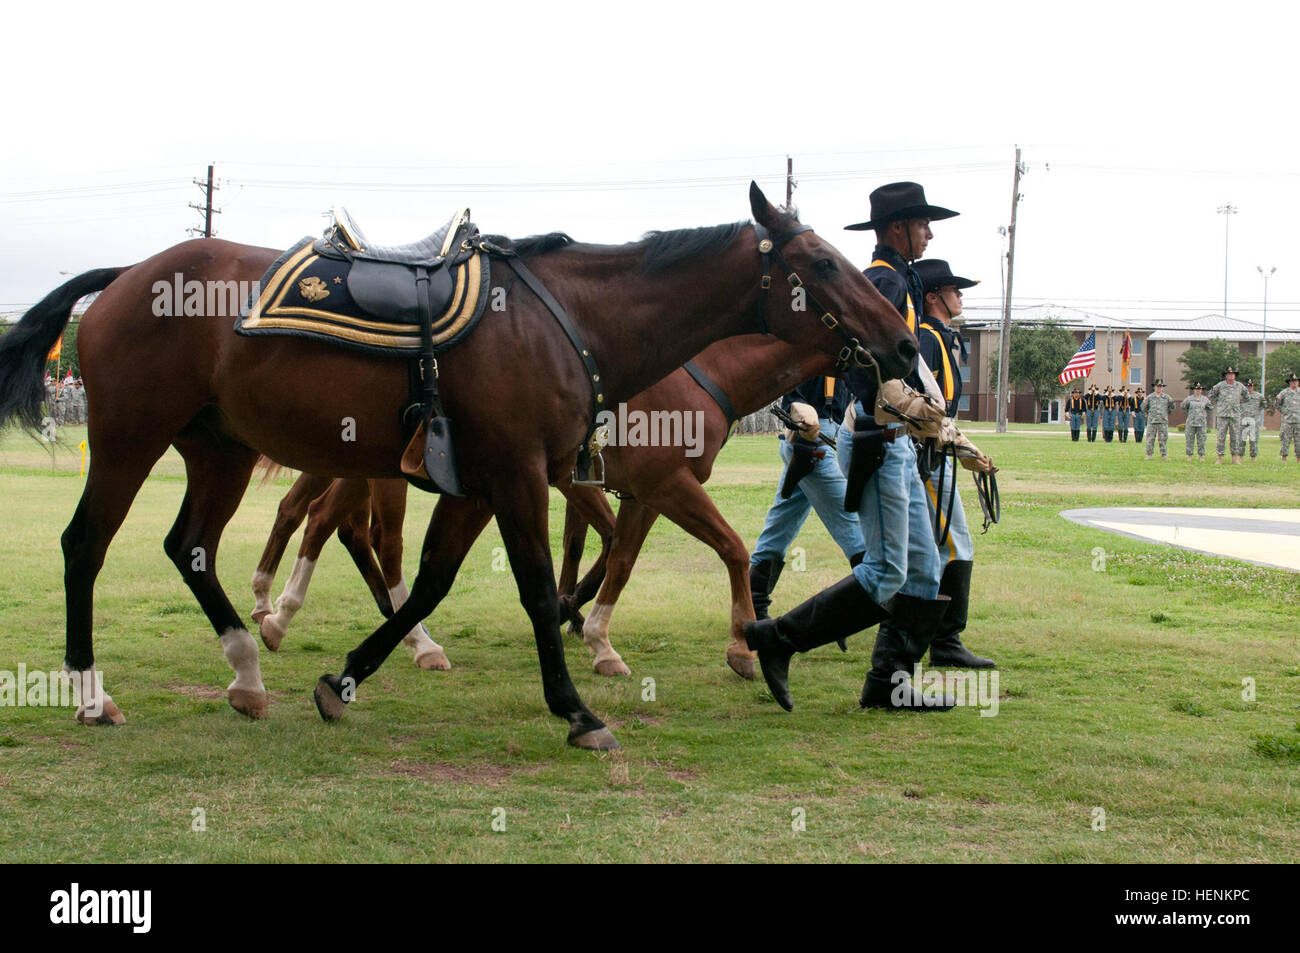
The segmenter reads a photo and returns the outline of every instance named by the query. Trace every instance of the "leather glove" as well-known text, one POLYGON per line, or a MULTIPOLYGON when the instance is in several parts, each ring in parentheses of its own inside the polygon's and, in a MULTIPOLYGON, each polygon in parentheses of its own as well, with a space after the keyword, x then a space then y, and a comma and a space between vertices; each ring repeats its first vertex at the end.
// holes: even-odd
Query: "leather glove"
POLYGON ((984 454, 959 431, 954 424, 955 439, 951 441, 957 447, 957 457, 963 468, 976 472, 987 473, 997 472, 997 468, 989 457, 984 454))
POLYGON ((906 424, 908 432, 919 439, 939 438, 944 421, 948 420, 945 408, 941 405, 937 406, 928 398, 905 384, 902 380, 892 379, 884 382, 880 389, 875 411, 875 419, 878 424, 886 425, 901 421, 906 424), (907 416, 902 417, 885 408, 886 403, 907 416))
POLYGON ((850 400, 845 413, 842 424, 842 428, 851 434, 855 429, 856 411, 856 400, 850 400))
MULTIPOLYGON (((793 402, 788 413, 798 426, 798 435, 808 442, 817 442, 820 435, 820 427, 817 413, 810 405, 800 402, 793 402)), ((789 439, 793 440, 794 432, 790 431, 789 439)))

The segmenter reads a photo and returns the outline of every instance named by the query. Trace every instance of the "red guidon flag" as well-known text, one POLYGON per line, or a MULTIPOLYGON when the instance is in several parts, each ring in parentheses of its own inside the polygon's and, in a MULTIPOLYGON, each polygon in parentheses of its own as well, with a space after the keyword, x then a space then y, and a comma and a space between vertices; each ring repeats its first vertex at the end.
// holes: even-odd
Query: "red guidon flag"
POLYGON ((1085 340, 1059 376, 1059 382, 1064 385, 1070 381, 1087 376, 1096 363, 1095 332, 1094 330, 1085 340))

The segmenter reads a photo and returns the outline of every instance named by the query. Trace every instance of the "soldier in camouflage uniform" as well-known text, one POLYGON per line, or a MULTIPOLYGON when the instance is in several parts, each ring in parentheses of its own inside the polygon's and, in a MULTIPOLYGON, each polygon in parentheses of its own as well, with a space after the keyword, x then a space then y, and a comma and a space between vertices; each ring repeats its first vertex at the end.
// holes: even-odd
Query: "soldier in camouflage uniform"
POLYGON ((1300 463, 1300 378, 1293 372, 1287 378, 1288 388, 1278 393, 1275 404, 1282 417, 1280 433, 1281 447, 1281 458, 1286 461, 1289 445, 1294 445, 1297 462, 1300 463))
POLYGON ((1242 402, 1242 442, 1241 455, 1244 460, 1246 446, 1249 446, 1251 460, 1257 459, 1259 438, 1263 428, 1263 420, 1266 400, 1263 394, 1256 391, 1253 379, 1248 379, 1246 383, 1247 395, 1242 402))
POLYGON ((1174 400, 1164 392, 1164 383, 1162 379, 1156 379, 1154 386, 1154 392, 1142 401, 1139 412, 1146 420, 1146 459, 1152 459, 1154 446, 1158 438, 1161 459, 1167 461, 1168 415, 1175 405, 1174 400))
POLYGON ((1225 371, 1225 378, 1213 386, 1209 395, 1217 420, 1216 465, 1222 464, 1226 439, 1233 464, 1241 464, 1243 453, 1241 427, 1243 412, 1243 402, 1247 394, 1246 387, 1236 380, 1236 369, 1230 366, 1225 371))
POLYGON ((1193 394, 1184 399, 1182 406, 1187 415, 1185 435, 1186 456, 1190 462, 1194 445, 1195 444, 1199 460, 1203 461, 1205 457, 1207 413, 1210 403, 1203 393, 1203 386, 1197 381, 1193 389, 1193 394))

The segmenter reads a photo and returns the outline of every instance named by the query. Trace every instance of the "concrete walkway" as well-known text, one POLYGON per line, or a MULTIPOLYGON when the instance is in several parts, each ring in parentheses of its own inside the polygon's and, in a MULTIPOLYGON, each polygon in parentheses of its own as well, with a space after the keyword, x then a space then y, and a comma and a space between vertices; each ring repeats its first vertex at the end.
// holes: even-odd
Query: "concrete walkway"
POLYGON ((1228 557, 1266 566, 1300 572, 1300 510, 1290 509, 1144 507, 1093 508, 1062 511, 1060 515, 1074 523, 1146 541, 1156 542, 1212 556, 1228 557))

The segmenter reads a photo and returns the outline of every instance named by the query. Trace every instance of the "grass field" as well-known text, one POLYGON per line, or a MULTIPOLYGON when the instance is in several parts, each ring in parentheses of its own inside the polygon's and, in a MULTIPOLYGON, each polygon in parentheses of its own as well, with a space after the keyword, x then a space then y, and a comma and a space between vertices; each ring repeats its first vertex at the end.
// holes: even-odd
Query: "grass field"
MULTIPOLYGON (((1048 433, 976 437, 1002 467, 1003 523, 978 538, 969 646, 999 660, 1002 699, 995 718, 969 708, 938 714, 857 711, 871 633, 794 660, 795 712, 782 713, 761 684, 738 680, 723 663, 728 618, 726 578, 716 555, 670 524, 655 527, 610 630, 634 676, 608 680, 593 673, 580 640, 567 638, 570 667, 583 698, 615 731, 624 749, 601 756, 564 747, 565 725, 544 710, 533 640, 509 573, 494 571, 495 526, 480 540, 430 627, 453 661, 452 672, 419 672, 403 649, 362 688, 342 723, 323 725, 310 700, 313 682, 377 625, 378 614, 343 549, 331 542, 282 651, 261 657, 272 706, 268 720, 248 722, 224 701, 230 674, 213 633, 160 546, 184 493, 180 460, 168 455, 142 490, 98 580, 96 661, 128 724, 112 729, 76 726, 70 709, 0 707, 0 855, 9 861, 475 861, 1300 861, 1300 587, 1294 574, 1159 547, 1073 525, 1056 515, 1065 508, 1115 505, 1300 506, 1300 466, 1277 459, 1275 433, 1267 434, 1258 463, 1237 467, 1186 464, 1176 436, 1169 463, 1145 462, 1134 444, 1075 444, 1048 433), (1105 571, 1093 571, 1095 546, 1106 550, 1105 571), (1255 699, 1243 699, 1243 679, 1254 679, 1255 699), (207 830, 192 830, 199 808, 207 830)), ((31 439, 10 433, 0 441, 0 669, 55 670, 63 654, 62 560, 58 540, 80 493, 75 427, 54 458, 31 439)), ((709 489, 744 539, 756 539, 779 470, 773 437, 743 437, 727 444, 709 489)), ((249 493, 226 534, 217 567, 237 607, 252 609, 248 582, 288 478, 249 493)), ((807 570, 783 575, 773 607, 781 612, 846 573, 844 561, 814 517, 801 535, 807 570)), ((412 567, 432 499, 413 492, 407 527, 407 567, 412 567)), ((550 527, 557 545, 563 513, 553 493, 550 527)), ((968 517, 978 526, 974 496, 963 478, 968 517)))

